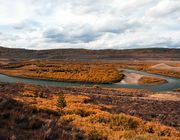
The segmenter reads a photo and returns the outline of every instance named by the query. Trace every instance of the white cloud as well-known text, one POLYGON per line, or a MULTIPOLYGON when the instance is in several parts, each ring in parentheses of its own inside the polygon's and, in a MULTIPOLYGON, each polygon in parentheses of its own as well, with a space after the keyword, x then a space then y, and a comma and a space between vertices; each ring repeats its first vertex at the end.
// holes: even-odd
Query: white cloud
POLYGON ((171 17, 173 13, 178 12, 180 15, 180 0, 160 0, 154 7, 150 8, 150 10, 148 12, 149 15, 152 16, 159 17, 168 16, 170 14, 171 17))
POLYGON ((180 48, 180 28, 179 24, 180 18, 180 0, 148 0, 144 1, 140 0, 96 0, 81 0, 77 1, 73 0, 22 0, 13 0, 15 1, 7 0, 0 0, 1 5, 0 6, 0 46, 27 48, 39 49, 56 48, 76 48, 81 47, 92 49, 114 48, 119 49, 125 48, 146 47, 173 47, 180 48))
POLYGON ((29 2, 29 1, 13 0, 14 1, 8 0, 0 0, 0 24, 12 24, 20 22, 25 19, 30 18, 28 17, 33 16, 34 12, 34 8, 29 2))

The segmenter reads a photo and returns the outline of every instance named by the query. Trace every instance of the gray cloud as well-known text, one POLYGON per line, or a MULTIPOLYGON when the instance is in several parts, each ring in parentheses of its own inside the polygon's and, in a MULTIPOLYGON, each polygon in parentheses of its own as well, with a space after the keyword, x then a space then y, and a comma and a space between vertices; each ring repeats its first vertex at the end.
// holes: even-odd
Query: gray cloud
POLYGON ((17 30, 32 30, 30 31, 35 30, 40 27, 40 23, 36 21, 30 20, 25 20, 20 23, 13 25, 13 28, 17 30))
POLYGON ((114 34, 121 34, 127 31, 127 30, 129 31, 136 28, 140 27, 141 23, 129 20, 122 20, 114 18, 112 18, 110 19, 105 21, 101 21, 97 26, 88 25, 82 26, 75 26, 77 25, 67 26, 63 27, 51 28, 45 31, 44 31, 43 35, 47 42, 50 41, 48 42, 67 43, 88 43, 94 41, 95 41, 100 38, 103 37, 104 34, 109 34, 107 33, 114 34))
POLYGON ((69 32, 71 31, 61 31, 58 29, 50 29, 46 31, 43 34, 43 36, 47 39, 46 41, 54 42, 63 43, 79 43, 83 42, 87 43, 95 40, 101 35, 97 33, 96 34, 90 31, 89 31, 78 33, 78 31, 73 31, 74 33, 69 32))

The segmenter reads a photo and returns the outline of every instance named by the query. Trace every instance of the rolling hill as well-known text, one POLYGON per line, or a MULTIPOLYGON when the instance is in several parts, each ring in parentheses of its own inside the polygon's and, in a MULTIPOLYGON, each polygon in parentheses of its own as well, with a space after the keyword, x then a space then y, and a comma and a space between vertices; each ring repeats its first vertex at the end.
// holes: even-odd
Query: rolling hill
POLYGON ((19 60, 42 59, 46 59, 51 60, 51 59, 64 60, 80 60, 84 61, 99 60, 180 60, 180 49, 173 49, 161 48, 137 49, 117 50, 111 50, 113 49, 105 50, 96 50, 76 49, 60 49, 40 50, 32 50, 13 48, 0 47, 0 59, 19 60))

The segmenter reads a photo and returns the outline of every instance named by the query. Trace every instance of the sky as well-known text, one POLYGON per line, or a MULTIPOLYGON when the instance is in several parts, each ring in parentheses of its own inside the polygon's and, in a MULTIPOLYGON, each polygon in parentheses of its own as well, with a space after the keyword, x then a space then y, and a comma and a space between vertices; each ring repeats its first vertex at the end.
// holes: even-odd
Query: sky
POLYGON ((0 0, 0 46, 16 48, 37 49, 72 48, 101 49, 121 49, 144 48, 152 48, 156 47, 171 48, 180 48, 180 0, 0 0))

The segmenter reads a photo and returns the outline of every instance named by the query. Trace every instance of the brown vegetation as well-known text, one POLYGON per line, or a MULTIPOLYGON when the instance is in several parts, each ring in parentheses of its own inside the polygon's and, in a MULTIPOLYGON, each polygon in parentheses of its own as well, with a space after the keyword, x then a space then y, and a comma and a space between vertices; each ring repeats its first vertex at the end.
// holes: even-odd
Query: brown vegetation
POLYGON ((152 68, 154 65, 159 64, 157 60, 157 63, 156 61, 148 62, 142 61, 138 61, 136 62, 130 62, 132 63, 127 62, 123 62, 114 64, 112 62, 112 66, 113 65, 120 68, 124 68, 138 70, 148 72, 150 73, 162 75, 176 78, 180 78, 180 71, 175 71, 174 72, 173 67, 177 69, 178 66, 179 68, 180 63, 175 62, 171 61, 173 62, 167 62, 168 65, 173 66, 171 69, 160 69, 152 68))
POLYGON ((123 76, 118 70, 113 67, 108 66, 101 64, 93 63, 73 62, 63 62, 65 61, 59 62, 55 62, 39 61, 36 61, 32 62, 24 62, 12 64, 4 65, 0 71, 2 73, 15 76, 33 78, 47 79, 54 80, 62 81, 79 82, 101 83, 112 83, 117 82, 122 80, 123 76))
POLYGON ((157 48, 137 49, 117 50, 108 49, 106 50, 96 50, 76 49, 58 49, 38 50, 33 50, 17 49, 0 47, 0 57, 2 58, 6 58, 16 60, 20 60, 41 59, 45 59, 54 60, 52 59, 61 60, 75 60, 79 61, 80 60, 85 61, 90 61, 97 60, 95 61, 104 60, 176 60, 180 60, 180 49, 157 48))
MULTIPOLYGON (((178 78, 180 78, 180 73, 179 71, 175 71, 172 69, 153 69, 152 67, 162 62, 157 61, 120 61, 122 62, 114 61, 103 61, 103 60, 98 62, 96 61, 91 62, 73 61, 62 61, 64 60, 58 61, 48 61, 43 60, 41 61, 25 61, 16 63, 12 63, 5 65, 1 65, 0 68, 0 72, 6 74, 15 76, 32 77, 50 79, 64 81, 72 81, 100 83, 112 83, 116 82, 121 81, 124 76, 123 74, 119 73, 116 69, 124 68, 137 70, 144 71, 151 73, 163 75, 178 78)), ((179 67, 180 63, 178 62, 169 61, 165 63, 173 67, 179 67)))
POLYGON ((144 85, 154 85, 167 83, 167 81, 163 79, 155 77, 145 76, 144 76, 140 78, 138 82, 139 84, 144 85))
POLYGON ((180 88, 176 88, 178 89, 174 89, 173 91, 178 92, 180 92, 180 88))
POLYGON ((147 72, 155 74, 160 74, 161 75, 168 76, 176 78, 180 78, 180 71, 164 70, 166 69, 163 70, 153 69, 150 69, 146 70, 147 72))
MULTIPOLYGON (((142 119, 121 113, 116 113, 112 114, 109 110, 113 111, 116 106, 113 100, 115 99, 120 100, 121 97, 123 101, 131 102, 134 107, 133 100, 137 100, 136 105, 140 100, 137 99, 143 97, 147 96, 138 91, 125 90, 118 90, 94 88, 52 88, 48 87, 19 84, 1 84, 0 86, 0 106, 1 110, 0 117, 1 124, 3 124, 0 128, 1 137, 21 139, 25 139, 28 137, 31 139, 92 139, 133 139, 149 139, 147 138, 156 139, 178 139, 180 136, 180 132, 171 127, 165 126, 157 122, 147 121, 142 120, 142 119), (67 106, 59 110, 57 105, 57 101, 61 93, 64 93, 64 98, 67 106), (128 101, 131 99, 132 97, 132 101, 128 101)), ((120 106, 127 106, 129 109, 125 102, 120 106)), ((165 117, 161 115, 160 117, 165 117)))

